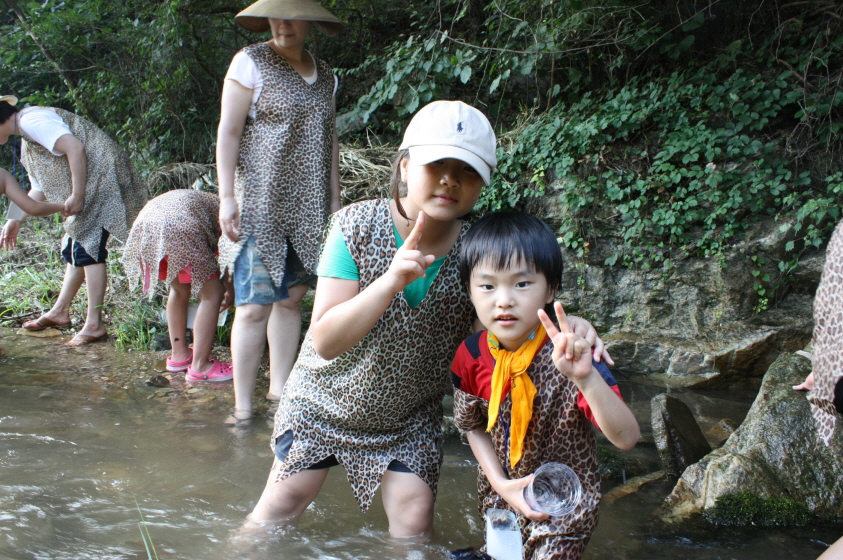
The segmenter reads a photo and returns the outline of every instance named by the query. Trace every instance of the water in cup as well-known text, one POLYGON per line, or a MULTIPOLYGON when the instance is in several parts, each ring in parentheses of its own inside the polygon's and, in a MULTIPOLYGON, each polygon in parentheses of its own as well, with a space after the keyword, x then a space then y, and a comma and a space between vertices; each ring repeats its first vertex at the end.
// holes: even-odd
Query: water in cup
POLYGON ((524 490, 524 499, 533 510, 557 517, 566 515, 572 512, 580 502, 582 497, 582 488, 579 478, 573 470, 563 463, 551 462, 543 465, 535 471, 533 479, 524 490))

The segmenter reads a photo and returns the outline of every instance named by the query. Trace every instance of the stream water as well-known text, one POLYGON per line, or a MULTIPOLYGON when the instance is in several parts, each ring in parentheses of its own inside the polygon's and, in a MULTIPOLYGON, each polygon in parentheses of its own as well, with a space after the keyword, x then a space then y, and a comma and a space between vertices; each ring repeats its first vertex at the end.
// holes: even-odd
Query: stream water
MULTIPOLYGON (((360 515, 341 467, 332 469, 322 493, 295 528, 267 528, 255 534, 241 532, 241 524, 261 493, 272 458, 268 442, 271 424, 262 418, 246 430, 233 430, 221 422, 231 406, 231 383, 188 390, 177 377, 170 389, 156 389, 144 385, 159 363, 154 355, 120 352, 105 343, 75 350, 56 346, 60 339, 17 336, 10 330, 0 330, 0 344, 6 352, 0 359, 0 559, 147 559, 139 525, 142 516, 160 559, 246 558, 251 559, 445 559, 448 550, 482 543, 482 527, 475 508, 476 466, 468 448, 455 439, 448 440, 436 508, 437 537, 430 544, 397 543, 388 538, 386 519, 378 500, 367 515, 360 515)), ((663 559, 814 559, 839 536, 831 526, 796 529, 723 529, 695 521, 669 525, 659 520, 656 510, 672 484, 663 481, 645 485, 640 491, 601 507, 601 521, 584 558, 663 559)), ((673 392, 690 405, 705 429, 723 417, 741 421, 753 399, 751 392, 673 392)), ((629 455, 649 472, 659 467, 649 428, 649 399, 665 389, 632 380, 621 381, 623 392, 638 417, 646 440, 629 455)), ((620 482, 606 481, 604 492, 620 482)))

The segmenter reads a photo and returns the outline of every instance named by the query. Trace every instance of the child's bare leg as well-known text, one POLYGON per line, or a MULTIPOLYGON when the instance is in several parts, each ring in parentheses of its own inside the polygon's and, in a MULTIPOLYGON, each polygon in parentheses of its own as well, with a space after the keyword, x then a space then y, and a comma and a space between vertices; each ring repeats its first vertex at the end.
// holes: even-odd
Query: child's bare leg
POLYGON ((235 396, 235 418, 242 419, 250 417, 253 408, 252 399, 256 383, 257 373, 265 346, 268 319, 272 310, 273 304, 245 304, 237 307, 232 328, 231 341, 231 349, 233 364, 233 381, 235 396))
POLYGON ((275 458, 264 491, 253 511, 248 517, 251 522, 280 521, 294 522, 317 496, 327 477, 329 469, 305 470, 299 472, 282 481, 276 481, 279 463, 275 458))
POLYGON ((434 496, 428 485, 420 477, 413 473, 396 472, 387 470, 384 474, 381 485, 381 489, 383 502, 389 522, 389 532, 392 537, 421 537, 427 540, 433 536, 433 524, 434 496))
POLYGON ((212 366, 209 361, 216 332, 220 306, 224 293, 223 285, 219 279, 215 278, 206 281, 198 294, 200 301, 194 320, 193 336, 194 350, 192 365, 192 369, 197 372, 205 372, 212 366))
POLYGON ((289 289, 289 298, 273 304, 267 327, 267 337, 270 353, 270 381, 269 394, 276 398, 279 398, 296 359, 301 331, 301 302, 308 289, 308 285, 300 285, 289 289))
POLYGON ((190 351, 186 338, 188 304, 190 297, 190 284, 182 284, 177 277, 171 282, 167 306, 167 313, 168 327, 172 351, 172 361, 181 362, 190 359, 190 351))

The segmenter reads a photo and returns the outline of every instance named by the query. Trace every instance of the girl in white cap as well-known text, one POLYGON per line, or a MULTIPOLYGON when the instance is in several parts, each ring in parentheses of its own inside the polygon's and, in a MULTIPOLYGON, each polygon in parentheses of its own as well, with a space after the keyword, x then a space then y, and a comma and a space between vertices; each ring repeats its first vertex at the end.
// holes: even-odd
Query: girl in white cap
POLYGON ((220 248, 220 267, 233 273, 237 309, 231 335, 235 399, 234 422, 252 417, 252 399, 261 358, 267 339, 270 352, 270 384, 267 398, 277 402, 294 361, 300 338, 301 300, 310 286, 314 286, 320 244, 329 213, 340 208, 340 197, 334 97, 337 83, 331 67, 305 50, 305 39, 312 24, 331 37, 339 33, 344 24, 312 0, 260 0, 237 15, 235 21, 250 32, 272 31, 272 39, 246 47, 235 55, 224 82, 216 151, 220 199, 219 222, 224 235, 220 248))
MULTIPOLYGON (((409 125, 396 162, 391 199, 370 200, 352 205, 336 213, 320 261, 311 326, 279 405, 271 443, 276 456, 263 494, 249 518, 253 522, 296 519, 316 497, 332 465, 344 465, 360 508, 366 511, 380 485, 391 536, 432 536, 433 507, 442 456, 442 405, 451 357, 462 339, 472 331, 473 307, 459 277, 458 258, 462 238, 470 225, 459 219, 471 211, 496 164, 494 131, 483 113, 461 102, 437 101, 420 110, 409 125)), ((590 341, 602 346, 588 322, 574 318, 570 323, 590 341)))

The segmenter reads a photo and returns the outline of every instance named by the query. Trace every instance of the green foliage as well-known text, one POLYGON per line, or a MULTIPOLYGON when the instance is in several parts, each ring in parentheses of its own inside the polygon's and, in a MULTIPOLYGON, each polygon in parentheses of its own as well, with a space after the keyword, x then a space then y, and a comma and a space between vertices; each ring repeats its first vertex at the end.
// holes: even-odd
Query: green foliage
POLYGON ((790 498, 776 498, 764 499, 749 492, 723 495, 717 499, 714 507, 705 510, 704 514, 707 521, 715 525, 734 526, 754 525, 768 527, 791 526, 804 526, 810 522, 812 515, 806 506, 790 498))
POLYGON ((113 310, 111 320, 116 327, 112 331, 116 347, 124 350, 133 349, 145 351, 149 349, 154 336, 160 330, 164 330, 165 325, 158 316, 157 309, 145 298, 139 297, 129 309, 118 308, 113 310))
MULTIPOLYGON (((545 192, 544 185, 528 179, 540 170, 564 209, 560 231, 561 242, 583 255, 595 234, 585 227, 596 219, 608 220, 620 227, 625 245, 621 253, 609 256, 604 263, 670 270, 676 260, 691 256, 718 256, 761 216, 775 216, 783 222, 782 229, 803 234, 788 244, 789 256, 778 265, 783 275, 792 271, 799 251, 806 246, 819 247, 840 217, 843 200, 843 175, 839 170, 840 137, 827 131, 839 130, 842 115, 825 103, 823 121, 811 123, 804 108, 816 106, 819 100, 843 98, 836 81, 822 78, 814 88, 804 88, 795 74, 833 54, 843 56, 843 41, 829 38, 822 28, 802 32, 814 41, 814 52, 795 54, 788 64, 796 69, 776 73, 730 69, 736 52, 727 52, 699 68, 660 77, 650 72, 606 93, 586 93, 574 103, 560 103, 508 136, 498 153, 499 166, 492 189, 485 191, 481 204, 486 210, 518 205, 545 192), (828 152, 832 173, 817 181, 821 169, 806 169, 804 158, 794 157, 794 138, 775 135, 772 123, 795 122, 815 150, 828 152)), ((759 312, 768 304, 771 277, 755 270, 759 312)), ((757 62, 774 66, 762 47, 754 56, 757 62)))

